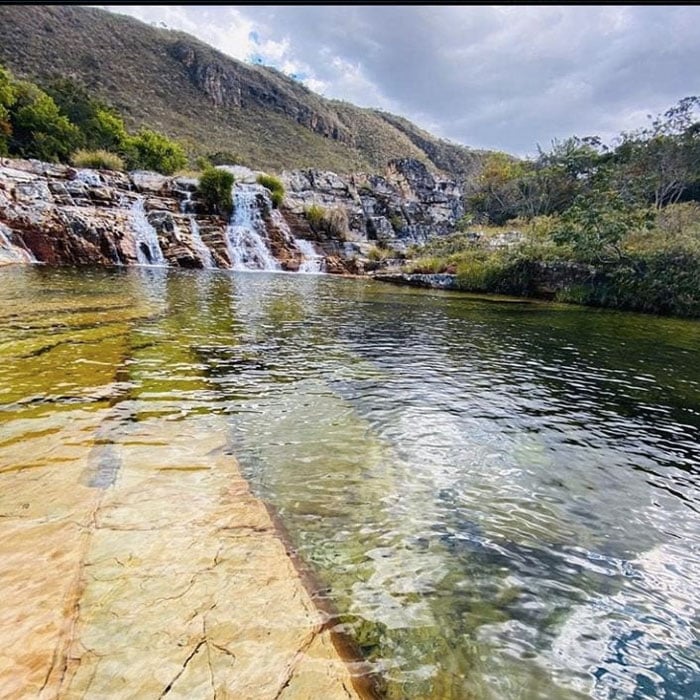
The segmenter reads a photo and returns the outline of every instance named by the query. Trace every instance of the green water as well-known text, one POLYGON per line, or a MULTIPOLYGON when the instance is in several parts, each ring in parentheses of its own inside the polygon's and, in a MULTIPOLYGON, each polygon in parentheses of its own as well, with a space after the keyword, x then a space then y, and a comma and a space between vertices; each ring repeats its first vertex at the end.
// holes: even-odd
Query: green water
MULTIPOLYGON (((352 635, 379 678, 384 696, 392 698, 700 698, 699 600, 700 594, 700 323, 540 303, 515 303, 321 276, 138 269, 127 271, 63 271, 20 267, 0 269, 0 472, 43 465, 76 446, 45 440, 68 424, 82 425, 92 413, 110 406, 109 439, 118 441, 122 424, 180 420, 195 413, 224 416, 229 445, 257 494, 276 506, 300 555, 324 583, 321 592, 337 610, 336 626, 352 635)), ((97 477, 105 488, 120 475, 107 471, 97 477)))

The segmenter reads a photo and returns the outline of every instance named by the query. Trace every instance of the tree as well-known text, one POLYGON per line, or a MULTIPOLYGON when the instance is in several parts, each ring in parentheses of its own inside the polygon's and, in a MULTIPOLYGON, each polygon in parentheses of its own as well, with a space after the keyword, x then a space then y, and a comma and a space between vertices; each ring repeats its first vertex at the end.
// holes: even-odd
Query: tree
POLYGON ((621 142, 615 152, 615 159, 619 166, 619 186, 628 198, 643 202, 651 202, 656 209, 678 202, 688 187, 700 177, 698 162, 700 155, 700 123, 695 118, 695 112, 700 106, 700 97, 690 96, 682 99, 674 106, 652 120, 649 126, 636 131, 622 134, 621 142))
POLYGON ((11 109, 10 114, 12 133, 10 139, 10 151, 26 157, 31 157, 50 162, 64 161, 80 142, 80 131, 67 117, 61 114, 59 108, 51 97, 32 83, 22 81, 15 83, 16 100, 11 109))
POLYGON ((530 166, 527 162, 518 160, 507 154, 499 152, 489 153, 485 160, 482 170, 478 178, 476 188, 465 200, 468 208, 488 219, 492 223, 501 224, 508 220, 517 216, 521 212, 522 204, 522 193, 519 187, 519 180, 527 173, 530 166))
POLYGON ((10 108, 15 104, 16 98, 16 93, 11 75, 5 68, 0 65, 0 155, 7 155, 8 151, 9 139, 12 132, 12 128, 10 118, 10 108))
POLYGON ((576 197, 572 205, 562 214, 552 236, 555 243, 570 245, 577 256, 582 259, 599 263, 618 262, 624 258, 621 243, 624 237, 632 231, 648 224, 649 220, 647 211, 634 207, 613 187, 607 174, 600 174, 589 191, 576 197))

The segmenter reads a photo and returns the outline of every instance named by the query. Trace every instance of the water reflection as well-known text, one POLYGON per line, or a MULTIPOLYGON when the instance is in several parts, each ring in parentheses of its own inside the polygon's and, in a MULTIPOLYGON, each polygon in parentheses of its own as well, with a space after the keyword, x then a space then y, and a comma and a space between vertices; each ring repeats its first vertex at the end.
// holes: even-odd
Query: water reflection
POLYGON ((510 304, 325 277, 142 269, 117 273, 3 269, 0 390, 4 443, 9 451, 86 410, 101 410, 104 440, 91 477, 99 488, 118 477, 118 466, 109 461, 109 443, 126 423, 146 418, 176 421, 194 412, 226 415, 229 444, 256 490, 277 506, 301 553, 327 583, 326 592, 341 613, 338 622, 353 635, 383 677, 386 697, 437 698, 688 698, 700 693, 700 650, 697 639, 700 560, 698 471, 700 467, 700 326, 691 322, 541 304, 510 304))

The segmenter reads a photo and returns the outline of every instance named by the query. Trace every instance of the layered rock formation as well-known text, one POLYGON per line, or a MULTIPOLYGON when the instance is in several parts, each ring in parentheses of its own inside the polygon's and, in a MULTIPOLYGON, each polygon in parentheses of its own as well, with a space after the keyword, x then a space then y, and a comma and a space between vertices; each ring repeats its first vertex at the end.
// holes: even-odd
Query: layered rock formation
POLYGON ((432 236, 450 233, 463 212, 461 192, 456 183, 435 176, 421 162, 408 159, 391 161, 384 176, 360 174, 345 177, 315 170, 284 172, 286 194, 280 210, 273 207, 267 189, 255 183, 257 172, 235 167, 234 212, 231 221, 207 214, 197 196, 197 180, 138 171, 130 173, 88 170, 32 161, 0 160, 0 264, 38 262, 55 265, 167 265, 190 268, 277 269, 291 271, 346 273, 362 272, 365 255, 376 245, 402 251, 411 243, 422 243, 432 236))
POLYGON ((433 236, 445 235, 454 231, 456 222, 464 213, 462 192, 457 182, 440 177, 430 172, 421 161, 410 159, 400 159, 389 162, 385 175, 358 174, 344 178, 333 173, 314 170, 294 171, 282 174, 286 189, 285 203, 291 212, 300 215, 315 205, 329 212, 338 211, 347 222, 346 239, 355 243, 373 242, 402 251, 410 244, 423 243, 433 236))

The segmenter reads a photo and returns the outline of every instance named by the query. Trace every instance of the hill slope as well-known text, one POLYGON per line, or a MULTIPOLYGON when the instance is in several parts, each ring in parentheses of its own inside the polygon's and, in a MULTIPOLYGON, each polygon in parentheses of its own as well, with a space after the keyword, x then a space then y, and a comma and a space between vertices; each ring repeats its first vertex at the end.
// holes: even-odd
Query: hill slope
POLYGON ((342 172, 383 169, 390 158, 414 157, 461 180, 479 167, 481 153, 434 137, 403 118, 321 97, 273 68, 238 62, 185 33, 152 27, 132 18, 93 8, 74 6, 0 6, 0 62, 10 68, 16 76, 44 83, 58 77, 73 77, 86 85, 91 91, 122 112, 129 127, 150 126, 182 141, 192 156, 224 150, 238 154, 241 162, 252 167, 274 170, 312 167, 342 172))

